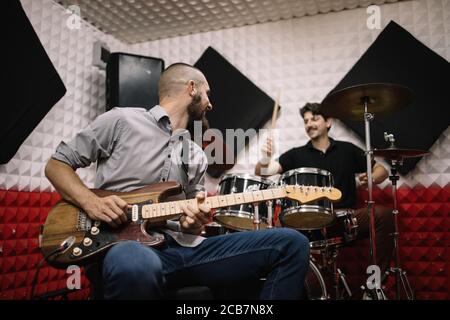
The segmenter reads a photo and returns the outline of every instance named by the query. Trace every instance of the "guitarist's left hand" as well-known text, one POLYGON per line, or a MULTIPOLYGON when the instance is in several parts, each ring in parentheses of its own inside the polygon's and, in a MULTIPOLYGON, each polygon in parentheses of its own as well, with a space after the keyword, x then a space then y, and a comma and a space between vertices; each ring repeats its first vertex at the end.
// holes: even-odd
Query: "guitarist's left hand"
POLYGON ((196 197, 197 201, 197 206, 185 205, 180 206, 183 212, 180 218, 181 231, 186 233, 195 234, 200 234, 203 229, 204 225, 210 222, 211 210, 210 206, 209 206, 204 203, 206 196, 205 192, 199 192, 196 197))

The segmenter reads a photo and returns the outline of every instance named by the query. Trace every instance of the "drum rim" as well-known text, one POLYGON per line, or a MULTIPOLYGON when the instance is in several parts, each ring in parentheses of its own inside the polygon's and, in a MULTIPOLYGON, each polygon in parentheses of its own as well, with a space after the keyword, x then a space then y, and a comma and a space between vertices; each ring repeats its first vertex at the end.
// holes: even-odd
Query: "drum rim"
POLYGON ((238 174, 240 173, 235 174, 233 173, 229 173, 224 175, 223 175, 219 183, 219 185, 224 181, 229 179, 232 178, 237 178, 246 180, 250 180, 265 184, 269 186, 274 184, 276 182, 272 180, 267 178, 260 177, 246 173, 238 174))
MULTIPOLYGON (((322 211, 318 211, 317 213, 323 214, 327 216, 331 217, 331 219, 329 223, 318 227, 317 226, 313 227, 303 227, 295 226, 291 224, 287 224, 285 218, 287 216, 299 213, 299 211, 294 211, 301 207, 297 206, 294 206, 296 207, 289 207, 289 209, 286 209, 280 212, 279 218, 282 225, 286 227, 292 228, 298 230, 315 230, 322 229, 328 227, 332 225, 336 222, 336 216, 335 216, 333 211, 329 212, 330 213, 325 213, 322 211)), ((308 211, 309 212, 313 209, 319 209, 317 208, 313 208, 311 207, 316 207, 323 208, 322 206, 312 205, 308 206, 310 207, 308 211)), ((308 205, 303 205, 303 207, 307 206, 308 205)))
POLYGON ((280 181, 287 177, 288 177, 296 173, 314 173, 319 174, 324 176, 328 176, 332 177, 332 176, 331 172, 328 171, 323 169, 312 167, 301 167, 299 168, 293 169, 286 172, 281 175, 279 179, 280 181))
MULTIPOLYGON (((317 278, 317 279, 322 290, 322 296, 318 298, 311 300, 327 300, 328 294, 326 285, 325 280, 319 268, 314 261, 310 258, 309 263, 309 268, 317 278)), ((307 290, 306 286, 305 285, 305 290, 307 290)), ((308 299, 311 297, 307 297, 308 299)), ((305 280, 306 282, 306 277, 305 280)))
POLYGON ((334 211, 337 218, 346 217, 354 217, 355 215, 355 210, 351 209, 335 209, 334 211))
MULTIPOLYGON (((221 222, 216 218, 217 214, 216 212, 213 217, 213 221, 215 221, 222 226, 233 230, 242 231, 247 231, 252 229, 248 229, 221 222)), ((238 214, 239 215, 231 214, 227 214, 227 213, 219 215, 220 216, 240 218, 245 218, 250 220, 252 218, 249 218, 248 214, 241 213, 246 211, 234 210, 228 210, 228 212, 233 212, 238 214)), ((265 217, 260 217, 261 221, 261 225, 262 224, 266 226, 268 225, 267 220, 265 217)))
MULTIPOLYGON (((217 216, 228 216, 235 217, 252 219, 254 215, 253 213, 241 210, 235 210, 223 209, 219 209, 218 211, 217 209, 214 215, 214 219, 217 216)), ((263 219, 265 217, 260 217, 260 219, 263 219)))
POLYGON ((323 214, 334 216, 333 211, 333 209, 327 209, 322 206, 316 205, 303 205, 299 206, 294 206, 288 207, 285 209, 281 211, 280 215, 292 214, 292 211, 296 210, 295 212, 304 213, 307 211, 317 211, 314 213, 325 213, 323 214), (301 210, 304 208, 306 210, 301 210), (301 209, 299 211, 296 209, 301 209), (328 212, 323 212, 323 211, 327 211, 328 212), (319 209, 323 209, 322 211, 319 209))
POLYGON ((310 243, 310 248, 313 249, 317 249, 329 246, 340 245, 344 245, 344 239, 341 237, 334 237, 328 239, 312 241, 310 243))

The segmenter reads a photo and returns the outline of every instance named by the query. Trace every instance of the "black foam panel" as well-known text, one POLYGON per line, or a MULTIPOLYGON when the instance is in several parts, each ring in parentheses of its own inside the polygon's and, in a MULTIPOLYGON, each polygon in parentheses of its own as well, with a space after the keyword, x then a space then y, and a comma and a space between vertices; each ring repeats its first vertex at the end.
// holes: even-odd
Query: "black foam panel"
MULTIPOLYGON (((241 129, 245 131, 251 128, 258 130, 271 118, 274 105, 274 100, 258 87, 212 47, 208 47, 195 64, 205 75, 210 86, 211 92, 210 99, 214 109, 206 114, 209 121, 210 128, 219 129, 225 139, 226 135, 226 129, 241 129)), ((210 165, 208 172, 212 176, 216 177, 220 176, 225 168, 221 166, 210 165)), ((236 155, 242 150, 245 145, 237 145, 236 140, 233 147, 230 146, 230 141, 225 141, 229 150, 234 149, 236 155)))
MULTIPOLYGON (((429 150, 437 139, 450 124, 450 106, 448 95, 450 88, 450 69, 449 62, 430 49, 398 24, 391 21, 348 73, 330 93, 351 86, 370 83, 394 83, 406 86, 413 91, 413 102, 408 106, 383 117, 374 114, 375 118, 371 125, 371 135, 372 147, 380 149, 389 147, 384 138, 383 132, 394 133, 396 140, 396 146, 400 148, 409 148, 429 150)), ((340 119, 364 140, 364 120, 358 121, 350 121, 346 119, 340 119)), ((413 158, 405 161, 399 172, 404 175, 411 171, 421 158, 413 158)))
POLYGON ((18 0, 2 1, 0 13, 1 26, 0 31, 2 40, 5 45, 1 51, 2 70, 1 75, 2 84, 1 103, 2 116, 0 118, 0 163, 5 164, 12 158, 23 142, 53 106, 57 102, 64 96, 66 89, 62 81, 47 54, 18 0))

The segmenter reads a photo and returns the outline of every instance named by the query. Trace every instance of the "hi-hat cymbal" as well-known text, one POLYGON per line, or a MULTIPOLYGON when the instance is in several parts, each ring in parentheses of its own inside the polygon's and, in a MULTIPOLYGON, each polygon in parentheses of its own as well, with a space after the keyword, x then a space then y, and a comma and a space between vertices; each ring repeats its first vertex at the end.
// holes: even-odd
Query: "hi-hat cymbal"
POLYGON ((408 88, 402 85, 386 83, 372 83, 349 87, 336 91, 328 95, 322 103, 322 111, 326 115, 340 119, 353 121, 364 120, 364 101, 368 101, 368 112, 378 116, 386 115, 399 110, 409 105, 412 101, 412 91, 408 88))
POLYGON ((377 149, 373 150, 373 154, 374 156, 378 156, 391 160, 396 160, 404 158, 409 158, 420 157, 426 155, 428 155, 430 152, 422 150, 412 149, 405 149, 389 148, 387 149, 377 149))

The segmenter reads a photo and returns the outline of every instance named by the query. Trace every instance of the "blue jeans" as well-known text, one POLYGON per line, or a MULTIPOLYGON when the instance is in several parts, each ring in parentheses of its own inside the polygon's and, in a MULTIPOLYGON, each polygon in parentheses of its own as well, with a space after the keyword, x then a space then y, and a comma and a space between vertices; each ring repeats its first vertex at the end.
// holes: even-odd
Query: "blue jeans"
POLYGON ((257 281, 262 278, 266 278, 260 294, 260 299, 300 299, 302 295, 305 276, 309 267, 309 240, 297 230, 283 228, 277 229, 240 232, 212 237, 208 238, 196 247, 182 247, 169 237, 165 247, 158 249, 150 248, 136 242, 128 241, 120 243, 111 248, 104 258, 103 265, 103 275, 104 295, 105 299, 155 299, 162 298, 167 288, 190 286, 205 286, 214 287, 236 285, 252 280, 257 281))

